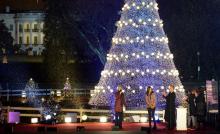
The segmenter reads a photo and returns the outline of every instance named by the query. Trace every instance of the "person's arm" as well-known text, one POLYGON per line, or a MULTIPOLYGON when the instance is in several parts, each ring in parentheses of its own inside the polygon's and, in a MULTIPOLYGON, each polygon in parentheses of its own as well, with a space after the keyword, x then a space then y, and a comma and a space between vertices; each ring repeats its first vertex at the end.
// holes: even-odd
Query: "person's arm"
POLYGON ((147 95, 145 95, 145 99, 147 106, 150 106, 150 103, 147 95))
POLYGON ((154 109, 156 106, 156 96, 154 92, 152 95, 152 99, 151 97, 152 101, 152 104, 151 104, 154 109))
POLYGON ((126 107, 126 103, 125 98, 123 93, 122 96, 122 101, 124 106, 126 107))

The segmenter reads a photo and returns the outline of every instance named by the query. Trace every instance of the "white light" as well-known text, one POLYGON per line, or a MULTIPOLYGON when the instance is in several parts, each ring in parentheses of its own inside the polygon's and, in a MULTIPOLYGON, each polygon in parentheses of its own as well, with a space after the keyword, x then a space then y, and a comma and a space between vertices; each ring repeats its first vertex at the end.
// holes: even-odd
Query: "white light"
POLYGON ((142 19, 139 19, 140 24, 142 21, 142 19))
POLYGON ((26 92, 24 91, 22 91, 22 93, 21 97, 24 98, 26 97, 26 92))
POLYGON ((143 89, 143 87, 141 86, 139 86, 139 89, 143 89))
POLYGON ((135 90, 132 90, 132 93, 135 93, 135 90))
POLYGON ((164 86, 161 86, 161 89, 164 89, 164 86))
POLYGON ((168 88, 166 91, 167 92, 169 92, 168 88))
POLYGON ((31 118, 31 123, 36 124, 34 123, 38 123, 38 118, 31 118))
POLYGON ((132 52, 132 56, 135 56, 137 54, 133 53, 132 52))
POLYGON ((122 72, 122 76, 126 75, 125 74, 125 72, 122 72))
POLYGON ((110 92, 113 93, 113 90, 111 88, 110 92))
POLYGON ((87 120, 88 116, 87 118, 87 115, 83 115, 82 118, 82 120, 85 120, 83 121, 87 120))
POLYGON ((103 123, 107 122, 107 117, 100 117, 100 122, 103 123))
POLYGON ((159 120, 159 115, 155 115, 155 120, 159 120))
POLYGON ((142 72, 140 73, 143 75, 146 73, 142 72))
POLYGON ((126 88, 131 89, 131 87, 129 86, 126 88))
POLYGON ((156 90, 157 93, 159 93, 159 90, 156 90))
POLYGON ((143 123, 147 122, 147 117, 141 117, 140 120, 141 123, 143 123))
POLYGON ((61 96, 61 91, 59 90, 57 90, 56 94, 58 95, 56 96, 61 96))
POLYGON ((46 115, 45 119, 48 120, 52 119, 51 118, 51 115, 46 115))
POLYGON ((65 123, 71 123, 72 120, 71 117, 65 117, 65 123))

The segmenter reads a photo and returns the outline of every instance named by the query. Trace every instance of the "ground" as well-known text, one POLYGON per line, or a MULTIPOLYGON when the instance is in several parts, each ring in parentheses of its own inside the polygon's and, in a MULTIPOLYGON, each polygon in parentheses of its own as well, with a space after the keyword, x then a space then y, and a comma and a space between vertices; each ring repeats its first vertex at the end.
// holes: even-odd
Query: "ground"
MULTIPOLYGON (((39 127, 44 127, 49 128, 48 133, 56 133, 54 129, 52 128, 57 128, 57 133, 60 134, 71 134, 75 133, 86 134, 146 134, 146 132, 142 131, 141 132, 141 127, 147 127, 148 125, 148 123, 123 123, 123 129, 120 131, 112 131, 112 127, 115 125, 112 123, 97 123, 92 122, 88 123, 73 123, 61 124, 53 125, 33 124, 19 124, 15 126, 14 131, 15 133, 22 134, 32 134, 43 133, 39 131, 37 131, 39 127), (77 132, 76 130, 77 126, 84 126, 85 128, 85 130, 81 132, 77 132)), ((201 130, 196 130, 198 131, 193 130, 181 131, 172 130, 168 130, 165 128, 165 124, 161 123, 160 123, 156 126, 158 126, 158 129, 151 132, 153 134, 200 134, 216 134, 220 132, 217 132, 213 129, 212 128, 208 128, 201 130)), ((3 133, 3 129, 1 128, 0 130, 0 134, 2 134, 3 133)))

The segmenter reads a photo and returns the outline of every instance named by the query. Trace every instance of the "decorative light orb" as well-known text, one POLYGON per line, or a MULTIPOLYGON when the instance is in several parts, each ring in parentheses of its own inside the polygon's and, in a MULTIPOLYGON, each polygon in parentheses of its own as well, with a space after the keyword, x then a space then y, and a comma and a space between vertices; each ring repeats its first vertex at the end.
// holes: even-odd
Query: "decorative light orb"
POLYGON ((70 117, 65 117, 64 121, 66 122, 64 123, 71 123, 72 122, 72 118, 70 117))
POLYGON ((38 118, 31 118, 31 123, 34 124, 38 123, 38 118))
POLYGON ((143 87, 141 86, 139 86, 139 89, 143 89, 143 87))
POLYGON ((131 89, 131 87, 129 86, 126 88, 131 89))
POLYGON ((46 120, 50 120, 51 119, 51 115, 46 115, 45 118, 46 120))
POLYGON ((147 117, 141 117, 140 120, 141 123, 143 123, 147 122, 147 117))
POLYGON ((82 120, 85 120, 83 121, 87 120, 88 116, 87 118, 87 115, 83 115, 82 118, 82 120))
POLYGON ((156 90, 157 93, 159 93, 159 90, 156 90))
POLYGON ((113 93, 113 90, 111 88, 110 92, 113 93))
POLYGON ((100 118, 100 122, 102 123, 106 123, 107 121, 107 117, 103 117, 105 116, 101 117, 100 118))

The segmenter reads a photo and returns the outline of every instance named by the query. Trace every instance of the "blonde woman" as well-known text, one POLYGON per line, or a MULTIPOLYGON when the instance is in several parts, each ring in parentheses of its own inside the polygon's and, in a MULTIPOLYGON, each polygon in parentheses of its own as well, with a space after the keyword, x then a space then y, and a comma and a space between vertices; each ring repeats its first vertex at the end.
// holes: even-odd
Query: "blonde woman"
POLYGON ((145 97, 147 109, 148 110, 148 114, 149 126, 151 129, 151 119, 153 116, 154 125, 153 129, 156 129, 156 123, 155 118, 154 114, 155 116, 156 101, 156 96, 153 91, 153 89, 149 86, 148 85, 145 97))

